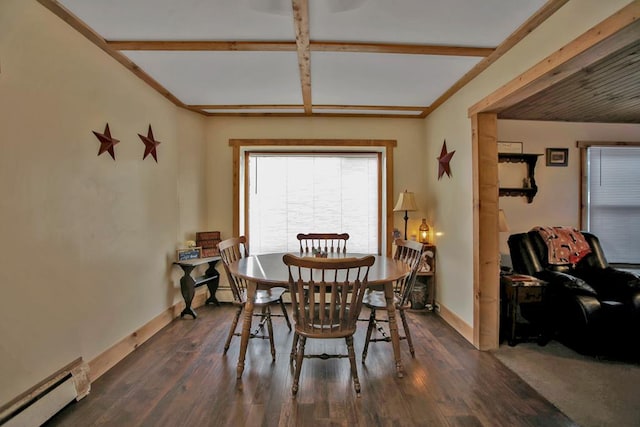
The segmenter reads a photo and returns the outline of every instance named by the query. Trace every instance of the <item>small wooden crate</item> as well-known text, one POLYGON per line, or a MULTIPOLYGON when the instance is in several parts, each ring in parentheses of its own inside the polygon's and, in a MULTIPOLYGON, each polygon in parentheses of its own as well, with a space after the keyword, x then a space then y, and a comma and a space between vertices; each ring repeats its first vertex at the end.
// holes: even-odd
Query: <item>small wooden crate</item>
POLYGON ((196 232, 196 245, 202 248, 202 257, 208 257, 215 256, 219 255, 219 251, 217 245, 221 240, 219 231, 207 231, 203 232, 196 232))

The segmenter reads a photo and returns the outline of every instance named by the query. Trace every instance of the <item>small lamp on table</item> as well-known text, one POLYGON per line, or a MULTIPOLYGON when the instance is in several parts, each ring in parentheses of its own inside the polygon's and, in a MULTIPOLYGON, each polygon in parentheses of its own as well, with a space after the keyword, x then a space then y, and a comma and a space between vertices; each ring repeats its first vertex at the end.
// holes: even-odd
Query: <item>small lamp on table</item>
POLYGON ((394 212, 399 211, 405 211, 404 217, 405 223, 404 235, 404 239, 407 240, 407 231, 408 211, 416 211, 417 207, 415 201, 414 193, 406 191, 400 193, 398 200, 394 208, 394 212))

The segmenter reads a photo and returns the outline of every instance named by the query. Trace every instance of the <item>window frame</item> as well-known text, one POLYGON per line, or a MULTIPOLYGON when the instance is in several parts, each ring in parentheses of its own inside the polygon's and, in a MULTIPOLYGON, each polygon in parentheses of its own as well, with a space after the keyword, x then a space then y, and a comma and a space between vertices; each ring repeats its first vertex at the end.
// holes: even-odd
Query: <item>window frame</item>
POLYGON ((241 229, 246 230, 248 197, 244 184, 248 178, 246 163, 249 157, 244 153, 261 151, 266 152, 298 153, 303 152, 307 153, 320 152, 324 153, 379 152, 379 198, 382 208, 379 214, 378 251, 389 255, 391 251, 391 235, 393 228, 393 157, 394 149, 397 145, 397 140, 344 139, 229 139, 229 145, 233 150, 233 184, 233 234, 237 236, 241 234, 241 229))
MULTIPOLYGON (((586 196, 589 190, 588 161, 588 154, 587 152, 589 148, 598 147, 606 148, 609 147, 640 147, 640 141, 577 141, 576 145, 579 149, 580 153, 580 179, 581 181, 579 199, 580 211, 580 230, 587 230, 588 218, 588 210, 586 196)), ((611 264, 620 267, 638 268, 639 264, 625 264, 612 262, 611 264)))

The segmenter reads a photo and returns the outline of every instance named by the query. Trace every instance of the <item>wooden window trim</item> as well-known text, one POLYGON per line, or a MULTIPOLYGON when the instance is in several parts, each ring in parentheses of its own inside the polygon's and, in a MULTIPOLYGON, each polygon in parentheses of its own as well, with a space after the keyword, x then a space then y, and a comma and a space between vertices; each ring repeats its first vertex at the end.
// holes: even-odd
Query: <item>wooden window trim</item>
MULTIPOLYGON (((240 174, 241 150, 245 149, 249 151, 253 148, 262 147, 319 147, 334 148, 343 151, 351 147, 372 147, 384 149, 386 160, 383 165, 382 153, 379 153, 379 179, 382 180, 383 167, 386 179, 384 188, 385 194, 385 209, 379 209, 379 224, 382 224, 382 212, 385 211, 386 217, 386 227, 384 231, 380 226, 378 236, 378 247, 381 248, 383 239, 381 233, 383 232, 390 237, 393 230, 393 198, 394 192, 393 179, 394 149, 397 145, 397 140, 349 139, 229 139, 229 145, 233 150, 233 174, 232 179, 233 183, 233 199, 232 203, 233 213, 233 235, 239 235, 240 231, 240 174)), ((387 255, 391 254, 391 238, 386 238, 385 252, 387 255)), ((379 182, 379 191, 383 191, 383 182, 379 182)), ((247 205, 246 194, 244 194, 245 210, 247 205)), ((379 192, 379 199, 382 203, 383 197, 379 192)), ((302 150, 291 149, 289 152, 302 150)), ((245 182, 248 177, 244 176, 245 182)), ((245 166, 245 176, 247 171, 245 166)))

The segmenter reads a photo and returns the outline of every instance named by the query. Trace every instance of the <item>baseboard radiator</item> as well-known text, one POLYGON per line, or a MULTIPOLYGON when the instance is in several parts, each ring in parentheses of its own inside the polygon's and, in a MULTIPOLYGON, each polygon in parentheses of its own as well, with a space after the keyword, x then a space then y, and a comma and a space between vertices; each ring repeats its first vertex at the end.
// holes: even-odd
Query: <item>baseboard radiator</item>
POLYGON ((69 364, 48 377, 0 408, 0 427, 29 427, 40 426, 73 400, 79 400, 86 396, 90 390, 89 366, 83 362, 82 358, 78 358, 69 364))

